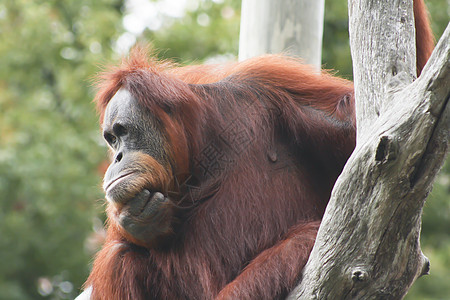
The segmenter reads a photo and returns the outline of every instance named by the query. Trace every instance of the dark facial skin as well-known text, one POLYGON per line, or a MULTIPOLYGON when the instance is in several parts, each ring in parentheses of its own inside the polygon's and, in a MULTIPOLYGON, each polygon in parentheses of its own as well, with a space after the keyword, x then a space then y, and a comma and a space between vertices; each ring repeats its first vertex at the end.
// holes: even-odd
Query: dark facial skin
POLYGON ((164 184, 170 176, 167 155, 164 150, 165 141, 156 121, 148 110, 143 107, 127 90, 120 89, 110 101, 105 112, 103 126, 103 136, 113 152, 113 160, 104 177, 103 187, 105 191, 110 213, 114 221, 120 225, 132 242, 151 248, 155 246, 163 238, 167 237, 172 230, 173 203, 164 194, 165 188, 164 184))

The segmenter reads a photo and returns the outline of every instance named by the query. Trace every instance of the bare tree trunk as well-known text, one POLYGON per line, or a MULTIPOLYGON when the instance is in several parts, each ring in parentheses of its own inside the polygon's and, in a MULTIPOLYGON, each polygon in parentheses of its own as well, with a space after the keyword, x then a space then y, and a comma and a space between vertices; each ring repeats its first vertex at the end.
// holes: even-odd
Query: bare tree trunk
POLYGON ((239 46, 239 61, 252 57, 267 53, 279 53, 283 52, 288 54, 297 56, 303 59, 305 63, 315 65, 319 71, 321 64, 321 53, 323 28, 324 0, 242 0, 241 23, 241 28, 239 46))
POLYGON ((400 299, 405 295, 414 281, 420 276, 428 273, 429 260, 422 254, 419 243, 422 209, 435 177, 443 163, 447 153, 450 136, 450 24, 447 28, 420 77, 415 81, 415 57, 414 24, 411 1, 349 0, 350 36, 354 71, 358 135, 356 148, 335 186, 309 260, 304 270, 302 282, 290 295, 290 299, 400 299))

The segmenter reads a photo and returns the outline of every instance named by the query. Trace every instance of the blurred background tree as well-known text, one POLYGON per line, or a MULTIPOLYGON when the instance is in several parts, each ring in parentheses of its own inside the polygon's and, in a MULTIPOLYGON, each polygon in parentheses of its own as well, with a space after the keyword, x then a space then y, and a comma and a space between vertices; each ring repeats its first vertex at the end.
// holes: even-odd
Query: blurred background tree
MULTIPOLYGON (((181 64, 228 61, 237 57, 239 32, 240 0, 43 0, 1 0, 0 5, 0 266, 0 299, 73 299, 89 272, 89 263, 101 243, 103 215, 101 184, 102 165, 106 158, 106 150, 98 129, 97 117, 91 100, 95 92, 91 86, 91 79, 104 65, 116 60, 138 40, 151 41, 161 58, 170 58, 181 64)), ((424 251, 432 263, 431 275, 417 280, 407 299, 446 299, 450 293, 450 166, 448 161, 425 207, 422 241, 424 251)), ((323 49, 323 66, 337 71, 337 75, 351 79, 351 62, 349 49, 346 0, 326 1, 323 49)), ((436 0, 427 2, 433 19, 433 28, 437 38, 441 35, 449 19, 449 5, 447 0, 436 0)))
POLYGON ((0 299, 37 299, 44 297, 55 299, 73 299, 89 271, 89 262, 95 249, 89 249, 86 241, 93 228, 95 218, 101 210, 98 200, 102 198, 99 175, 97 169, 104 156, 105 151, 99 133, 95 111, 91 101, 93 95, 89 80, 98 69, 99 64, 107 62, 114 54, 112 48, 122 29, 121 22, 123 2, 116 0, 81 0, 65 1, 1 0, 0 5, 0 236, 0 299))

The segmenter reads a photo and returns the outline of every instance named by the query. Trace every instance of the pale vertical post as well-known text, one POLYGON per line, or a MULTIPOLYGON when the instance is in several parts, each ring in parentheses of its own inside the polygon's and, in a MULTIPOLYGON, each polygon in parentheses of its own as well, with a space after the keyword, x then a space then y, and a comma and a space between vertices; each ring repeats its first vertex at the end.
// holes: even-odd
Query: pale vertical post
POLYGON ((322 36, 323 32, 324 0, 243 0, 242 3, 240 33, 239 48, 239 60, 242 61, 248 58, 268 53, 283 53, 302 58, 305 63, 313 65, 320 70, 321 62, 322 36))

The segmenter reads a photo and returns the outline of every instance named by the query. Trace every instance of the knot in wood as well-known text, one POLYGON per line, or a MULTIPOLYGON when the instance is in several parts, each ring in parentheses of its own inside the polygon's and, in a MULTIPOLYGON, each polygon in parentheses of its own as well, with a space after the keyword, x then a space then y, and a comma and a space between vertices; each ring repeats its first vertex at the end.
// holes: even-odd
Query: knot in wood
POLYGON ((380 140, 376 151, 375 160, 381 162, 385 162, 392 161, 396 160, 396 159, 398 155, 398 141, 389 136, 382 136, 380 140))
POLYGON ((422 254, 422 267, 421 272, 419 276, 420 277, 425 275, 429 275, 430 267, 430 261, 426 256, 422 254))
POLYGON ((396 76, 398 72, 397 68, 394 64, 394 66, 392 66, 392 70, 391 71, 393 76, 396 76))
POLYGON ((362 282, 367 280, 368 278, 368 274, 364 269, 360 268, 356 268, 352 270, 352 272, 351 279, 355 282, 362 282))

